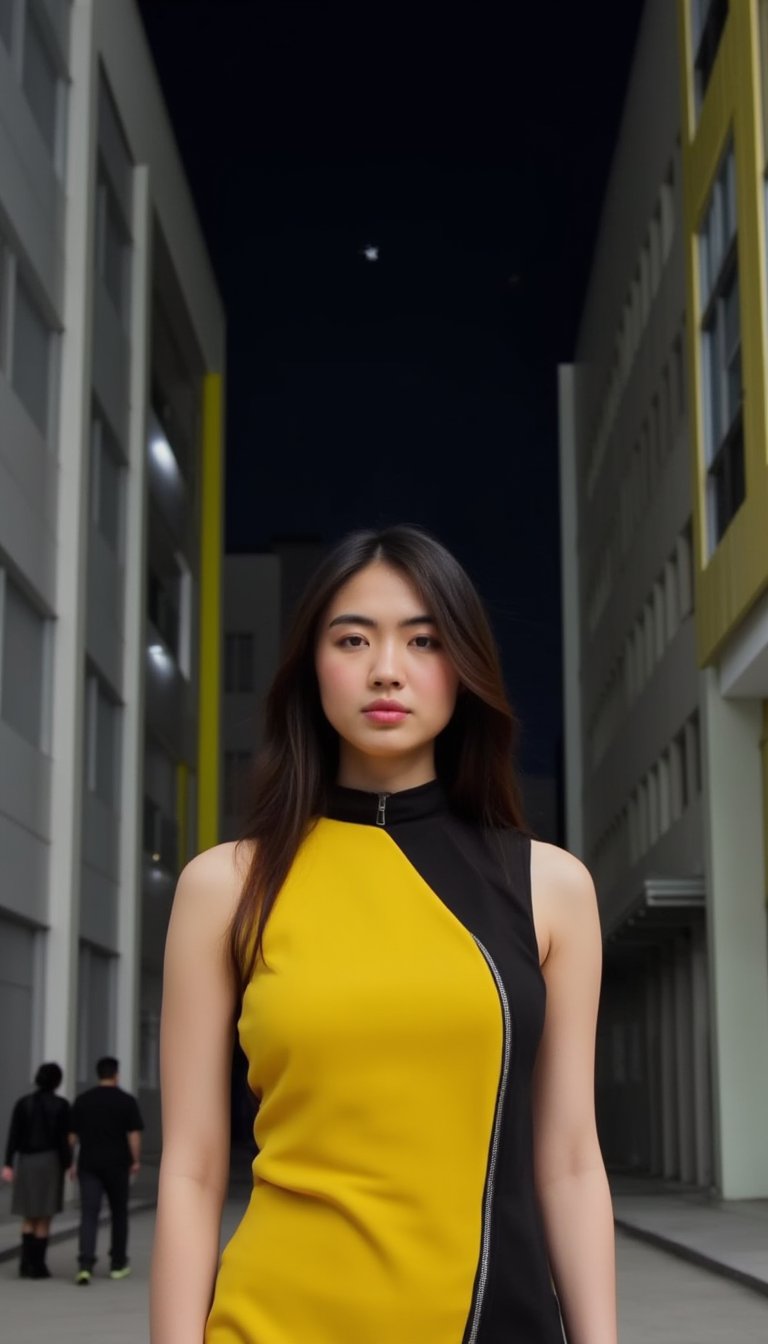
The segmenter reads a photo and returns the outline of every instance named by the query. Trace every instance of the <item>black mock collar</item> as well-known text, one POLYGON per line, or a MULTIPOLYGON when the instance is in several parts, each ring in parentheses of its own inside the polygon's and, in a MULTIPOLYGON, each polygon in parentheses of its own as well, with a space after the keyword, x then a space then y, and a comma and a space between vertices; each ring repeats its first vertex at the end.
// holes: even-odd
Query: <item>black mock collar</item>
POLYGON ((389 827, 394 824, 424 818, 446 810, 447 802, 445 791, 439 780, 435 779, 419 786, 390 793, 369 792, 335 785, 329 790, 328 803, 325 815, 334 820, 389 827))

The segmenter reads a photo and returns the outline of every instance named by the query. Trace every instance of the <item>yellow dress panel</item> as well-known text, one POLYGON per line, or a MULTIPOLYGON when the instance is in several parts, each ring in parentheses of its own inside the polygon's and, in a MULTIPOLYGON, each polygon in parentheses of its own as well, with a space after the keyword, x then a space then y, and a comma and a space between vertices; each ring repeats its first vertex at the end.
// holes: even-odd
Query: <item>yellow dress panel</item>
POLYGON ((267 924, 265 955, 245 993, 238 1033, 249 1064, 249 1084, 261 1101, 255 1132, 259 1151, 253 1165, 254 1187, 245 1215, 223 1254, 205 1340, 216 1344, 462 1344, 481 1248, 482 1206, 503 1050, 502 1010, 493 976, 475 939, 434 893, 383 829, 321 819, 302 846, 267 924))

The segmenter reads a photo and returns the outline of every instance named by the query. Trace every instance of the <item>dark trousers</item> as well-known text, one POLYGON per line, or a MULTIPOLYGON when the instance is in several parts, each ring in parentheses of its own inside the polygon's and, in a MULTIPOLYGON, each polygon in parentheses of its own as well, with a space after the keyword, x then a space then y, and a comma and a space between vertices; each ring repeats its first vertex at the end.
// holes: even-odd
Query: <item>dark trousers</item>
POLYGON ((79 1241, 79 1266, 84 1269, 90 1269, 94 1266, 98 1224, 103 1194, 106 1194, 110 1209, 112 1234, 110 1255, 112 1269, 123 1268, 127 1262, 129 1172, 127 1168, 116 1169, 103 1169, 99 1173, 79 1170, 81 1214, 79 1241))

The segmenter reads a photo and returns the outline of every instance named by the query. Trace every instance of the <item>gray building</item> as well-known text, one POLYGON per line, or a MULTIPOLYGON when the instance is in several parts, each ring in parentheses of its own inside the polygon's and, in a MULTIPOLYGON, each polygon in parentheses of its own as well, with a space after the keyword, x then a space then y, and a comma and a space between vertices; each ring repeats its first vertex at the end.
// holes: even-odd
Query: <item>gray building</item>
POLYGON ((700 691, 693 612, 689 419, 685 352, 685 245, 679 130, 681 105, 676 7, 665 0, 648 0, 642 19, 617 145, 603 207, 573 366, 560 369, 560 411, 566 738, 566 844, 584 859, 595 877, 605 938, 605 971, 598 1040, 598 1110, 604 1152, 611 1167, 707 1186, 713 1180, 713 1155, 700 732, 700 691))
POLYGON ((215 736, 218 711, 218 575, 221 544, 221 382, 225 352, 222 308, 137 10, 130 0, 0 0, 0 1077, 0 1130, 14 1096, 25 1088, 42 1058, 61 1062, 67 1095, 91 1079, 98 1054, 117 1053, 127 1087, 141 1089, 152 1142, 157 1140, 157 1033, 163 941, 175 876, 188 854, 217 838, 218 744, 204 787, 196 788, 200 750, 215 736), (209 632, 202 658, 200 630, 209 632))

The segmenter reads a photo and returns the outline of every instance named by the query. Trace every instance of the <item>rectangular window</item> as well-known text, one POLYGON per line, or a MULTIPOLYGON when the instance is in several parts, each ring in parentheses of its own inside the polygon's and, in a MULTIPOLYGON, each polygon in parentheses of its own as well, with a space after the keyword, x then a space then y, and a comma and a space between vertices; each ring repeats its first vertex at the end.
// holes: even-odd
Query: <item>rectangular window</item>
POLYGON ((128 266, 129 252, 128 241, 114 191, 105 173, 99 171, 97 187, 97 240, 96 249, 97 269, 119 317, 126 325, 128 317, 128 266))
POLYGON ((675 400, 677 419, 681 418, 685 414, 686 402, 685 364, 684 360, 683 341, 681 336, 674 341, 673 354, 675 389, 675 400))
POLYGON ((153 568, 148 568, 147 577, 148 592, 147 611, 149 618, 175 659, 179 649, 180 623, 181 575, 173 575, 159 575, 153 568))
POLYGON ((649 846, 655 843, 659 835, 659 796, 657 768, 655 766, 649 771, 648 778, 648 836, 649 846))
POLYGON ((643 617, 644 647, 644 657, 646 678, 649 678, 655 665, 654 628, 654 617, 652 604, 649 600, 645 605, 643 617))
POLYGON ((28 2, 25 15, 22 81, 27 100, 43 139, 54 159, 57 153, 57 130, 59 91, 59 82, 56 67, 41 31, 33 6, 28 2))
POLYGON ((642 781, 638 788, 638 839, 640 856, 645 853, 649 844, 648 790, 646 782, 642 781))
POLYGON ((714 550, 745 497, 744 451, 742 417, 741 338, 738 265, 736 243, 735 184, 735 155, 731 144, 716 179, 700 238, 700 263, 704 312, 702 324, 702 359, 704 379, 704 442, 707 471, 708 525, 710 551, 714 550))
POLYGON ((4 44, 8 52, 12 50, 13 36, 15 0, 0 0, 0 39, 4 44))
POLYGON ((666 644, 666 629, 663 580, 654 583, 653 596, 654 628, 654 641, 656 662, 661 660, 666 644))
POLYGON ((682 812, 688 807, 691 798, 689 762, 686 744, 686 732, 684 728, 675 738, 674 743, 679 774, 678 779, 680 806, 682 812))
POLYGON ((44 695, 47 678, 46 647, 46 621, 16 585, 6 577, 4 584, 4 600, 1 608, 3 615, 1 636, 2 656, 2 673, 0 701, 0 713, 4 721, 34 746, 41 747, 43 735, 43 713, 44 695))
POLYGON ((49 420, 51 332, 17 271, 13 320, 11 382, 18 396, 43 435, 47 437, 49 420))
POLYGON ((123 506, 125 470, 112 435, 104 422, 99 416, 95 416, 92 425, 91 490, 92 518, 102 536, 116 556, 121 557, 123 548, 123 506))
POLYGON ((692 528, 690 521, 678 538, 676 551, 677 565, 678 593, 680 620, 684 619, 693 610, 692 548, 692 528))
POLYGON ((86 718, 86 775, 88 788, 105 803, 116 810, 119 800, 121 709, 99 677, 92 674, 87 677, 86 718))
POLYGON ((669 755, 666 751, 659 760, 658 771, 658 781, 659 835, 665 834, 671 823, 670 774, 670 766, 669 755))
POLYGON ((701 790, 702 778, 699 721, 698 713, 694 713, 685 725, 685 746, 687 775, 691 797, 698 795, 701 790))
POLYGON ((699 106, 704 97, 719 48, 721 37, 728 15, 728 0, 693 0, 693 34, 694 68, 697 98, 699 106))
POLYGON ((252 693, 254 689, 254 636, 252 632, 231 632, 225 636, 225 693, 252 693))
POLYGON ((687 804, 685 744, 682 740, 682 736, 679 732, 670 748, 670 815, 671 821, 677 821, 685 809, 687 804))
POLYGON ((678 627, 678 602, 676 557, 673 555, 665 564, 663 580, 664 594, 665 634, 666 642, 672 641, 678 627))

